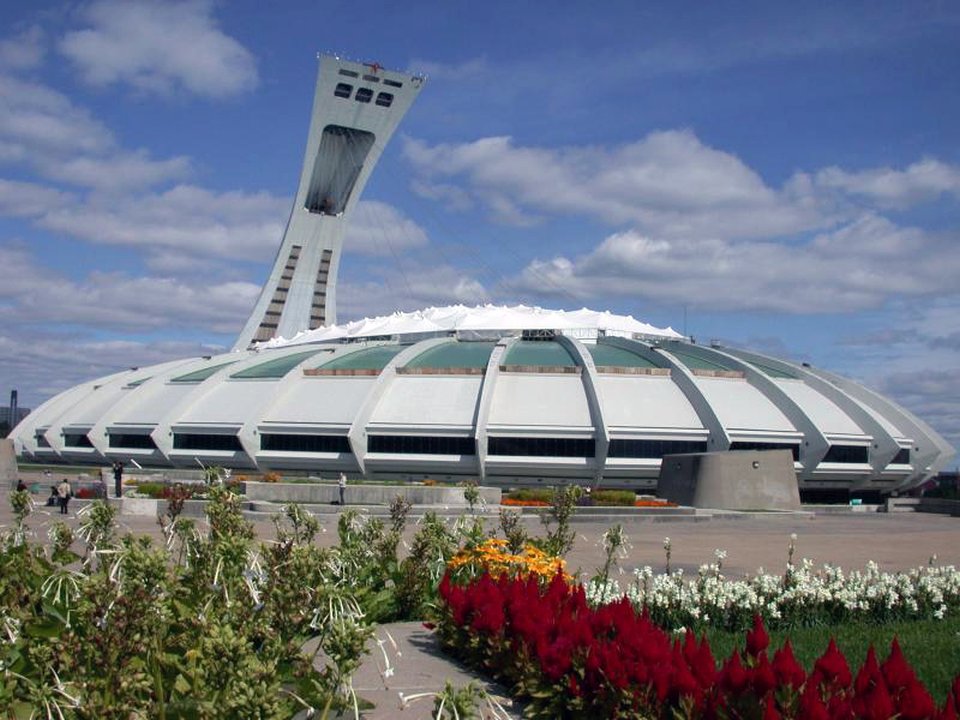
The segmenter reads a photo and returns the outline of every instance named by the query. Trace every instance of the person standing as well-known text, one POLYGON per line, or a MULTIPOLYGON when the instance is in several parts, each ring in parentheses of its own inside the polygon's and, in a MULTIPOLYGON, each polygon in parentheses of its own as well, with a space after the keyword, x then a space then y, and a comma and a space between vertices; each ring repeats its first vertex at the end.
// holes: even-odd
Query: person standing
POLYGON ((60 504, 60 514, 64 515, 68 514, 68 505, 69 501, 72 496, 72 488, 67 478, 64 478, 57 487, 57 491, 60 504))
POLYGON ((17 487, 16 488, 17 492, 20 492, 28 490, 28 488, 22 479, 18 479, 17 487))
POLYGON ((115 483, 115 497, 120 498, 122 494, 123 463, 119 461, 115 461, 112 466, 115 483))
POLYGON ((344 507, 345 504, 345 490, 347 483, 347 479, 345 473, 341 473, 339 477, 338 485, 339 491, 339 504, 344 507))

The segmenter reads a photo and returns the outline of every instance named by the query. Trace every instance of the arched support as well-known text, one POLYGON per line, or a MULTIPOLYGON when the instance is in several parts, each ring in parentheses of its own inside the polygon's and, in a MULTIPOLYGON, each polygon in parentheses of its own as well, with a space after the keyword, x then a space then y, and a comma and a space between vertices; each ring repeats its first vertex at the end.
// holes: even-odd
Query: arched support
POLYGON ((486 479, 487 435, 487 425, 500 368, 501 360, 511 345, 516 342, 518 338, 503 338, 496 345, 492 351, 488 361, 484 375, 476 414, 474 434, 478 461, 478 471, 480 483, 484 483, 486 479))
POLYGON ((581 377, 586 395, 595 437, 595 458, 596 466, 594 478, 595 484, 599 484, 602 479, 608 453, 610 439, 603 409, 602 399, 599 390, 598 374, 592 356, 582 343, 572 338, 561 335, 556 339, 573 357, 577 358, 579 364, 583 369, 581 377))

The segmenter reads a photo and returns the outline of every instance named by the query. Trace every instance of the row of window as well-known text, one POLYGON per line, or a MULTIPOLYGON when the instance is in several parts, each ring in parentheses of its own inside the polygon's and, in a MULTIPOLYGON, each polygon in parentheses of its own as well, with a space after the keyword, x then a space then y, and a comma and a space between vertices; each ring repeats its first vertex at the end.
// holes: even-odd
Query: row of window
MULTIPOLYGON (((595 457, 595 444, 592 438, 489 437, 488 454, 504 456, 571 457, 595 457)), ((402 454, 476 455, 475 438, 465 436, 445 436, 373 435, 368 438, 368 452, 402 454)), ((607 455, 612 458, 634 458, 657 459, 665 455, 706 452, 707 443, 702 441, 632 439, 611 439, 607 455)), ((315 453, 352 453, 347 436, 340 435, 314 435, 267 433, 260 436, 262 451, 315 453)), ((243 451, 239 438, 234 435, 186 433, 174 433, 173 449, 189 450, 243 451)), ((822 460, 828 463, 863 464, 868 463, 868 447, 832 445, 822 460)), ((109 434, 110 448, 155 450, 156 446, 150 434, 109 434)), ((789 450, 795 461, 799 459, 799 446, 795 444, 739 441, 731 444, 730 450, 789 450)), ((92 448, 93 444, 86 434, 68 433, 63 436, 65 447, 92 448)), ((901 448, 891 462, 895 464, 910 464, 910 448, 901 448)), ((39 445, 43 435, 37 435, 39 445)))
MULTIPOLYGON (((339 74, 347 77, 356 78, 360 77, 359 73, 345 68, 340 68, 339 74)), ((402 88, 403 83, 389 78, 383 78, 383 84, 397 88, 402 88)), ((381 81, 380 77, 374 74, 364 74, 361 78, 365 81, 376 83, 381 81)))
POLYGON ((787 450, 791 452, 794 462, 799 461, 800 448, 798 444, 763 442, 750 442, 738 441, 731 444, 730 450, 756 450, 760 451, 773 450, 787 450))
POLYGON ((706 452, 707 443, 703 441, 663 440, 625 439, 612 439, 609 445, 608 456, 614 458, 634 458, 657 459, 670 454, 677 454, 706 452))
MULTIPOLYGON (((374 91, 369 88, 361 87, 357 88, 355 94, 353 85, 346 83, 338 83, 335 88, 334 95, 341 98, 349 98, 353 95, 354 100, 361 103, 370 103, 374 98, 374 91)), ((394 94, 386 92, 380 92, 376 94, 375 104, 382 107, 390 107, 394 99, 394 94)))

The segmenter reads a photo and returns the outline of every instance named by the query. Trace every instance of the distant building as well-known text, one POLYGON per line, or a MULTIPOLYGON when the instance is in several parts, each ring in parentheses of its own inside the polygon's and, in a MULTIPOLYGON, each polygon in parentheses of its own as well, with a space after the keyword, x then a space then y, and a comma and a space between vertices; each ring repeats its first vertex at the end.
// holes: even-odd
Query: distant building
POLYGON ((31 412, 30 408, 4 406, 0 408, 0 437, 6 437, 15 426, 21 421, 31 412))

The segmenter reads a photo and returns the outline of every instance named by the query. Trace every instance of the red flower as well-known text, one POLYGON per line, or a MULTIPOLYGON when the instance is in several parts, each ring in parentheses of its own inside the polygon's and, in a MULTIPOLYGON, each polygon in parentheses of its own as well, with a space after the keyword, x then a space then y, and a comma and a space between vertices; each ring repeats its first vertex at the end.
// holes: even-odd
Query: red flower
POLYGON ((795 658, 790 641, 788 638, 782 648, 775 652, 772 666, 779 685, 788 685, 797 690, 802 687, 807 677, 805 671, 795 658))
POLYGON ((895 715, 895 709, 891 698, 883 682, 879 682, 862 694, 858 692, 853 704, 854 709, 857 715, 865 720, 888 720, 895 715))
POLYGON ((868 648, 867 654, 864 662, 857 674, 854 684, 855 691, 858 696, 865 695, 870 688, 878 684, 883 684, 883 677, 880 671, 873 645, 871 644, 868 648))
POLYGON ((943 709, 939 715, 938 720, 957 720, 956 704, 952 693, 948 693, 943 709))
POLYGON ((764 709, 762 720, 780 720, 783 718, 776 708, 776 703, 772 695, 768 695, 764 700, 763 711, 764 709))
POLYGON ((907 686, 898 698, 898 707, 901 720, 928 720, 936 717, 937 709, 931 697, 921 683, 915 681, 907 686))
POLYGON ((765 654, 759 656, 759 660, 756 666, 750 673, 750 679, 755 693, 758 697, 762 697, 766 695, 777 687, 777 679, 773 669, 765 654))
POLYGON ((768 648, 769 644, 769 636, 766 631, 761 616, 755 613, 752 630, 748 631, 746 635, 746 653, 748 657, 756 658, 768 648))
POLYGON ((831 637, 826 651, 815 663, 813 675, 818 675, 820 679, 833 689, 845 689, 850 685, 852 678, 846 659, 837 647, 835 641, 831 637))
POLYGON ((830 720, 826 707, 820 697, 819 691, 814 683, 808 683, 805 688, 801 696, 800 700, 798 717, 807 720, 830 720))
POLYGON ((724 664, 722 670, 720 671, 719 684, 728 693, 735 696, 740 694, 746 689, 748 682, 748 676, 740 661, 738 653, 733 653, 724 664))
POLYGON ((895 695, 916 682, 916 676, 903 654, 896 637, 893 638, 889 655, 880 668, 889 690, 895 695))

